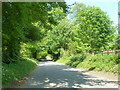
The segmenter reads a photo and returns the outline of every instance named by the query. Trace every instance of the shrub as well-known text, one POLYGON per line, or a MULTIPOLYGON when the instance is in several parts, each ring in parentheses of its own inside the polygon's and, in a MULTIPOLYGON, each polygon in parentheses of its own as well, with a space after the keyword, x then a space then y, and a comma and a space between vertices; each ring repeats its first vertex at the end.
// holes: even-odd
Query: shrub
POLYGON ((70 52, 67 50, 63 50, 65 49, 61 48, 60 53, 60 58, 65 57, 69 57, 70 56, 70 52))
POLYGON ((72 56, 70 60, 74 62, 75 61, 80 60, 80 56, 73 56, 73 58, 72 56))
POLYGON ((82 55, 77 56, 79 55, 71 57, 71 60, 74 61, 78 61, 76 60, 82 61, 87 57, 86 54, 80 54, 82 55))
POLYGON ((80 62, 81 61, 76 61, 72 63, 73 68, 74 67, 78 67, 77 66, 80 62))
POLYGON ((116 55, 114 55, 114 62, 117 64, 119 64, 120 62, 120 53, 116 55))
POLYGON ((37 54, 37 59, 46 59, 47 53, 48 55, 47 51, 42 51, 37 54))

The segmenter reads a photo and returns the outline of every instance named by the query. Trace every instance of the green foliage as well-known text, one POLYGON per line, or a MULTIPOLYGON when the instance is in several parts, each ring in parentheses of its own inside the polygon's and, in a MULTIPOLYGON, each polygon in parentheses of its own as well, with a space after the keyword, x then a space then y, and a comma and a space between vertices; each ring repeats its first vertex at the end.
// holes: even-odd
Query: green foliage
POLYGON ((63 63, 67 65, 69 65, 75 67, 79 67, 88 68, 88 70, 93 70, 104 71, 117 73, 119 69, 119 67, 118 67, 120 63, 120 56, 119 58, 118 54, 113 54, 107 55, 107 54, 102 56, 102 55, 97 56, 93 56, 88 54, 89 55, 84 55, 84 54, 82 55, 73 56, 69 57, 63 57, 57 60, 57 62, 63 63))
POLYGON ((73 40, 78 42, 78 46, 81 47, 81 45, 87 45, 87 47, 90 47, 92 51, 94 51, 99 50, 102 46, 105 47, 109 42, 113 41, 114 34, 115 30, 115 27, 112 26, 112 21, 110 21, 110 18, 105 14, 107 13, 103 12, 100 8, 94 6, 90 6, 86 7, 85 5, 80 3, 81 4, 76 4, 73 8, 73 13, 75 14, 75 18, 73 19, 76 26, 75 26, 76 28, 74 34, 74 38, 73 40))
POLYGON ((69 20, 65 19, 64 19, 56 26, 54 26, 52 31, 50 32, 48 32, 48 38, 49 40, 47 46, 48 44, 49 49, 54 55, 58 55, 59 56, 58 54, 60 53, 62 47, 65 51, 66 50, 68 49, 68 45, 71 40, 72 32, 71 28, 72 26, 71 22, 69 20))
POLYGON ((80 60, 80 56, 73 56, 71 59, 73 62, 79 60, 80 60))
POLYGON ((60 63, 67 64, 69 61, 70 63, 70 57, 63 57, 59 59, 56 61, 60 63))
POLYGON ((62 48, 61 47, 60 54, 60 58, 65 57, 69 57, 70 55, 71 57, 70 52, 69 50, 65 50, 62 48))
MULTIPOLYGON (((52 31, 49 31, 47 35, 48 41, 47 46, 48 44, 49 50, 49 51, 55 58, 55 55, 57 60, 59 57, 63 57, 67 56, 70 57, 70 56, 78 54, 78 53, 85 54, 89 52, 94 52, 107 49, 114 49, 115 43, 115 35, 114 33, 116 29, 116 27, 112 26, 112 21, 110 21, 110 18, 106 15, 107 14, 100 9, 100 8, 93 6, 89 6, 87 7, 86 5, 79 3, 81 4, 76 4, 72 9, 72 13, 74 18, 72 18, 72 22, 66 19, 61 20, 61 21, 57 26, 53 26, 53 27, 52 31)), ((56 10, 59 12, 61 12, 60 8, 56 8, 56 9, 54 9, 50 12, 48 13, 53 13, 53 16, 56 17, 54 14, 57 13, 56 10)), ((58 15, 56 14, 59 18, 59 13, 58 14, 58 15)))
POLYGON ((21 57, 31 57, 31 53, 30 48, 29 50, 30 45, 23 43, 21 43, 21 50, 20 51, 21 57))
POLYGON ((49 20, 50 22, 52 18, 54 22, 53 24, 56 25, 60 22, 60 20, 65 18, 66 14, 65 16, 65 13, 64 13, 62 8, 58 7, 59 8, 54 8, 50 11, 48 12, 50 16, 51 15, 50 17, 49 15, 49 20))
POLYGON ((117 67, 120 63, 120 61, 118 61, 119 59, 118 60, 118 55, 113 54, 107 55, 107 54, 103 56, 99 55, 100 56, 94 56, 88 55, 86 59, 81 63, 78 63, 80 64, 76 67, 82 67, 89 68, 89 69, 94 67, 95 70, 101 70, 99 71, 104 70, 110 72, 118 72, 118 67, 117 67))
POLYGON ((48 60, 52 60, 53 58, 51 54, 47 54, 46 59, 48 60))
POLYGON ((51 2, 53 3, 46 2, 20 3, 10 3, 6 2, 8 3, 3 3, 3 11, 2 9, 3 15, 2 19, 3 25, 3 61, 5 62, 10 61, 14 61, 19 60, 20 54, 21 51, 21 56, 37 58, 38 57, 40 57, 40 52, 45 58, 46 54, 45 54, 48 50, 48 53, 52 54, 54 59, 60 58, 58 57, 61 56, 70 56, 75 55, 78 53, 84 53, 99 50, 103 47, 104 49, 107 44, 111 45, 108 47, 113 47, 112 40, 115 27, 112 26, 112 22, 109 19, 109 18, 100 8, 87 6, 83 4, 77 4, 73 7, 72 12, 74 17, 72 23, 69 19, 64 19, 67 13, 67 7, 66 3, 59 3, 51 2), (25 44, 20 44, 23 43, 25 44))
POLYGON ((21 55, 24 57, 29 57, 37 59, 44 58, 44 60, 47 55, 47 47, 45 47, 44 42, 34 41, 35 42, 21 43, 21 55))
POLYGON ((120 49, 120 34, 116 34, 115 43, 114 47, 117 49, 120 49))
POLYGON ((70 61, 66 64, 72 66, 77 67, 77 66, 80 62, 84 62, 83 61, 86 57, 86 55, 84 54, 80 54, 82 55, 72 56, 71 55, 70 61))
POLYGON ((2 7, 2 24, 3 28, 2 35, 2 53, 3 51, 2 58, 4 63, 3 64, 3 85, 7 85, 14 80, 21 78, 21 77, 35 67, 38 62, 36 60, 30 59, 21 59, 22 57, 26 57, 33 58, 41 60, 42 59, 46 59, 46 56, 50 55, 54 61, 58 59, 59 59, 58 62, 64 63, 71 66, 78 67, 83 67, 91 69, 91 68, 97 70, 104 70, 112 72, 117 72, 118 70, 118 66, 120 63, 120 59, 119 55, 114 55, 94 56, 88 55, 85 53, 90 52, 97 51, 105 49, 110 49, 119 48, 119 34, 115 36, 114 32, 116 28, 116 27, 112 26, 112 22, 105 12, 103 12, 100 8, 92 6, 87 6, 83 4, 77 4, 73 7, 72 12, 73 16, 72 21, 67 19, 66 18, 67 13, 68 11, 68 7, 65 2, 23 2, 19 3, 13 2, 3 2, 2 7))
POLYGON ((29 57, 37 59, 38 58, 45 58, 47 55, 47 50, 48 48, 46 44, 47 39, 43 37, 47 36, 47 32, 51 30, 55 24, 56 26, 60 21, 62 19, 66 16, 67 12, 67 8, 68 8, 65 2, 60 2, 62 3, 56 2, 19 2, 21 3, 13 2, 3 2, 2 5, 2 47, 3 45, 2 49, 3 55, 2 53, 3 67, 3 85, 7 85, 12 82, 12 81, 20 78, 25 74, 29 72, 37 63, 37 61, 25 59, 23 60, 19 60, 23 57, 29 57))
MULTIPOLYGON (((10 63, 12 60, 13 59, 14 61, 19 60, 20 54, 20 43, 22 42, 26 43, 30 42, 34 43, 36 41, 41 41, 46 34, 48 29, 49 30, 53 29, 52 28, 52 25, 55 25, 53 24, 57 22, 53 19, 57 17, 61 17, 59 15, 62 11, 63 12, 62 15, 66 13, 67 13, 67 7, 66 3, 62 2, 63 3, 50 2, 52 3, 46 2, 22 2, 18 3, 14 2, 5 2, 3 3, 2 4, 2 24, 3 28, 2 33, 3 40, 2 38, 3 46, 3 53, 2 58, 3 56, 3 62, 8 63, 10 63), (49 13, 54 7, 55 11, 59 10, 58 14, 56 13, 58 12, 54 13, 49 14, 49 13), (52 20, 49 21, 50 17, 53 18, 52 20), (38 28, 35 24, 37 23, 39 27, 38 28), (58 15, 55 17, 54 16, 56 14, 58 15), (44 30, 45 28, 46 30, 44 30)), ((36 48, 33 48, 29 50, 27 48, 28 53, 30 52, 35 55, 34 57, 36 58, 36 48)), ((60 21, 60 18, 59 19, 60 21)))
POLYGON ((32 41, 36 41, 41 40, 44 35, 41 30, 37 27, 31 24, 31 25, 26 26, 24 29, 25 32, 24 33, 26 38, 25 38, 24 42, 32 41))
POLYGON ((42 51, 37 54, 37 59, 46 59, 47 53, 48 55, 47 51, 42 51))
POLYGON ((23 77, 23 75, 27 74, 29 72, 34 68, 35 68, 36 64, 37 66, 38 61, 32 59, 24 58, 26 59, 22 59, 18 61, 17 61, 14 63, 7 64, 3 63, 1 64, 3 65, 2 72, 2 82, 3 86, 7 86, 11 84, 10 83, 17 79, 19 79, 23 77))

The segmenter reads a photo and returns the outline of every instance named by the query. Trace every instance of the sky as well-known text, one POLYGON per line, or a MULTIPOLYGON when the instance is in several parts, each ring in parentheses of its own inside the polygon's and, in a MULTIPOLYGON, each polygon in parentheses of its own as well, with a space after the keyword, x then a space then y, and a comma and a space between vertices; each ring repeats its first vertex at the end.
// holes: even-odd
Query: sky
POLYGON ((66 0, 64 1, 68 4, 66 5, 70 5, 74 3, 74 2, 79 3, 83 3, 88 6, 89 4, 89 6, 93 6, 93 5, 97 7, 100 7, 102 11, 106 12, 110 19, 113 21, 113 25, 118 25, 118 1, 120 1, 120 0, 66 0))

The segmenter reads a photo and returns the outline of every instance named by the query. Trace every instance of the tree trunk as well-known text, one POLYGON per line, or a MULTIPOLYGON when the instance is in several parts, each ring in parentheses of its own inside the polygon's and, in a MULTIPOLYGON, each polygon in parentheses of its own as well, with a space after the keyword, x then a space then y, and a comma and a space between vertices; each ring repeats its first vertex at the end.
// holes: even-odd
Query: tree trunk
POLYGON ((33 54, 33 58, 36 59, 37 59, 37 49, 33 54))

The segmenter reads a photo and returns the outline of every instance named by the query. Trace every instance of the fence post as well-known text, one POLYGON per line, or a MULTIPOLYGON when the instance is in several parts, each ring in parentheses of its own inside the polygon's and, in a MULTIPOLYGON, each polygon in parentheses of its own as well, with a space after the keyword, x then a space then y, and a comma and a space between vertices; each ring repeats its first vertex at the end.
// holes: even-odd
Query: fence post
POLYGON ((102 52, 102 57, 103 55, 103 50, 102 52))
POLYGON ((109 49, 107 52, 108 56, 109 54, 109 49))
POLYGON ((115 54, 117 54, 117 51, 115 49, 115 54))

